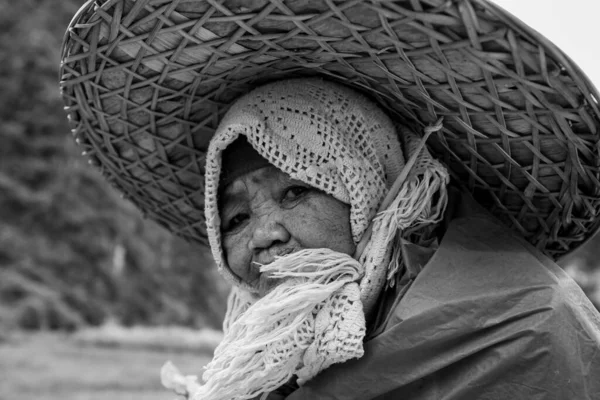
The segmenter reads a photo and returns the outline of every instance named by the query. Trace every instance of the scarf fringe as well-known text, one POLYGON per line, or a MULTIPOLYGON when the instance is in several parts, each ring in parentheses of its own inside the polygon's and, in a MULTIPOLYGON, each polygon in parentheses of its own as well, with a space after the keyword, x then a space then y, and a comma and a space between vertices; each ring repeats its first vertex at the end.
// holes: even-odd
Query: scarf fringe
MULTIPOLYGON (((204 384, 191 383, 188 387, 191 400, 211 400, 250 399, 262 393, 267 393, 278 388, 303 369, 305 351, 315 340, 315 321, 326 300, 349 284, 354 283, 362 277, 363 266, 350 256, 324 249, 312 249, 301 251, 279 258, 272 263, 261 267, 261 271, 283 282, 257 301, 228 326, 228 333, 215 351, 214 358, 207 366, 203 376, 204 384)), ((233 307, 236 300, 229 298, 233 307)), ((357 351, 362 355, 362 347, 357 351)))
POLYGON ((446 169, 436 160, 431 158, 416 170, 411 179, 407 181, 387 210, 378 214, 376 218, 378 229, 383 230, 384 241, 387 245, 392 244, 392 256, 389 264, 387 278, 388 286, 394 286, 395 276, 402 267, 401 245, 400 240, 408 234, 426 226, 434 225, 442 220, 445 212, 448 200, 447 187, 450 178, 446 169))

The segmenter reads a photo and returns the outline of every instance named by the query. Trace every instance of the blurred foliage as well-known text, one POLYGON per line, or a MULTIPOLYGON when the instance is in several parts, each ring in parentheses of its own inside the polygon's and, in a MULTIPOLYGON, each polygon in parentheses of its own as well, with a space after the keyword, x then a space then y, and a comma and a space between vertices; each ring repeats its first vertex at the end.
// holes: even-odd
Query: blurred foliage
POLYGON ((19 327, 33 329, 72 329, 86 325, 97 325, 108 319, 127 324, 184 324, 190 326, 220 327, 224 311, 227 286, 217 274, 207 251, 175 238, 159 226, 143 219, 133 205, 122 200, 79 155, 70 134, 58 88, 58 71, 61 41, 65 30, 72 16, 82 4, 84 0, 21 0, 16 2, 0 1, 0 328, 19 327))

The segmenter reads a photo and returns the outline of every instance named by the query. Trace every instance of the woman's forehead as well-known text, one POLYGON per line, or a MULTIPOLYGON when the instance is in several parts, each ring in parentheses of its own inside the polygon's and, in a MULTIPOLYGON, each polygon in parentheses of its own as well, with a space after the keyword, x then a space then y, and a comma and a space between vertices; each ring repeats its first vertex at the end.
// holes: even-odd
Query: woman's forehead
POLYGON ((294 181, 289 175, 272 165, 269 165, 262 168, 248 172, 236 178, 224 188, 221 194, 221 201, 223 202, 238 198, 247 198, 247 196, 263 191, 269 191, 275 187, 281 186, 294 181))

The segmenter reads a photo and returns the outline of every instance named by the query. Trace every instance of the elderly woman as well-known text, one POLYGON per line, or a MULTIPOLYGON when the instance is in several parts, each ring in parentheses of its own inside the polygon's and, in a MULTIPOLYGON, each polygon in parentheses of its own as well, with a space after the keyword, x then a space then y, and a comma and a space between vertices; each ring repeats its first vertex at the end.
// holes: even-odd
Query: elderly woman
POLYGON ((257 389, 244 382, 247 390, 274 388, 296 375, 303 383, 328 366, 360 355, 367 328, 375 328, 376 304, 386 282, 393 284, 402 252, 398 228, 409 230, 438 221, 445 207, 447 175, 443 167, 415 145, 416 137, 406 132, 406 153, 412 152, 413 171, 404 162, 404 156, 392 122, 370 101, 343 86, 318 79, 299 79, 278 82, 259 88, 236 102, 224 118, 209 147, 206 176, 206 208, 209 237, 214 256, 223 270, 248 294, 248 304, 258 298, 239 323, 231 311, 226 322, 231 343, 226 339, 220 349, 240 358, 240 348, 255 342, 266 343, 268 350, 258 353, 251 347, 247 349, 257 365, 244 361, 244 368, 268 371, 257 389), (387 208, 373 220, 388 193, 387 208), (247 328, 259 322, 260 330, 247 328))
POLYGON ((287 399, 449 398, 530 398, 543 393, 547 398, 578 398, 579 389, 587 386, 586 393, 597 393, 600 364, 592 350, 600 345, 600 319, 579 288, 559 268, 477 205, 468 195, 450 187, 445 169, 418 146, 417 138, 408 130, 400 131, 401 144, 390 119, 369 100, 346 87, 319 79, 294 79, 264 85, 235 102, 217 130, 208 150, 206 178, 206 209, 209 238, 215 259, 240 289, 231 302, 226 322, 226 337, 204 375, 206 385, 187 385, 191 398, 244 398, 273 390, 270 398, 297 388, 292 382, 301 385, 287 399))
POLYGON ((593 235, 600 207, 597 132, 600 127, 597 92, 561 52, 508 15, 483 0, 370 2, 253 1, 239 2, 112 0, 89 2, 74 19, 63 52, 63 91, 76 136, 108 177, 152 217, 175 232, 199 242, 207 241, 220 271, 234 285, 224 325, 225 336, 200 380, 182 375, 169 363, 163 368, 162 383, 191 399, 553 399, 600 398, 600 317, 578 287, 548 256, 559 257, 593 235), (430 156, 426 141, 445 164, 430 156))

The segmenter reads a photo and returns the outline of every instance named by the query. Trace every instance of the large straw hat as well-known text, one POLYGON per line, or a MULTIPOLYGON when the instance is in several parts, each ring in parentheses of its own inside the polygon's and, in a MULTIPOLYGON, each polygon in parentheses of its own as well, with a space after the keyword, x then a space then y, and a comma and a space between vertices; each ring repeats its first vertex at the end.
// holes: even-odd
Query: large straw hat
POLYGON ((66 35, 62 55, 61 88, 76 140, 109 180, 151 218, 189 240, 206 243, 203 195, 204 152, 219 121, 233 99, 262 83, 283 78, 318 75, 358 88, 378 102, 393 118, 418 130, 444 116, 444 128, 429 139, 430 148, 450 169, 454 177, 484 205, 533 244, 555 258, 575 248, 597 228, 600 199, 598 129, 600 122, 597 91, 577 66, 551 42, 487 0, 351 0, 89 0, 75 16, 66 35))

